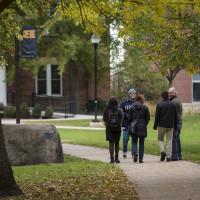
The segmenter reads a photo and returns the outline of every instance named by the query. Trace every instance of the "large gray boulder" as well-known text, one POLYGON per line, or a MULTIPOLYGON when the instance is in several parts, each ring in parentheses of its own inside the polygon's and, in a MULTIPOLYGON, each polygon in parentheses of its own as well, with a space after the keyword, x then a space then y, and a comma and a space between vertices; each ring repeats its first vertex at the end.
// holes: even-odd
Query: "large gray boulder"
POLYGON ((3 125, 3 130, 4 138, 9 159, 12 165, 25 165, 42 163, 46 163, 63 162, 63 152, 60 137, 55 126, 51 125, 38 124, 36 125, 19 125, 3 125))

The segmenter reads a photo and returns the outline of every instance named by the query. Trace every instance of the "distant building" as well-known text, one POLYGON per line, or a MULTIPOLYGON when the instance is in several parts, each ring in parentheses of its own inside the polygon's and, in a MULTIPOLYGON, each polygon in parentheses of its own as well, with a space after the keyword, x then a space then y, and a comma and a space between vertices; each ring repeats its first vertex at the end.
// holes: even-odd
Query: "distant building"
POLYGON ((185 111, 194 111, 200 113, 200 73, 197 73, 192 75, 182 70, 178 73, 173 82, 173 86, 177 89, 178 95, 183 104, 185 111))
POLYGON ((194 74, 195 75, 190 75, 190 74, 184 71, 180 71, 177 75, 175 79, 174 78, 173 86, 177 89, 179 97, 182 101, 184 103, 200 103, 200 73, 194 74))

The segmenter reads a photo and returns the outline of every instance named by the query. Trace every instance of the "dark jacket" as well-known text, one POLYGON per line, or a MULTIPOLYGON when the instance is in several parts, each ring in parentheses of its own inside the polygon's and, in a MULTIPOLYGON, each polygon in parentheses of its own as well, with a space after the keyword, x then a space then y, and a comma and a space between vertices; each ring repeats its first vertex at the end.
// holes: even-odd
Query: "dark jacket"
POLYGON ((177 108, 178 116, 177 128, 179 131, 182 127, 182 104, 180 100, 179 101, 178 97, 174 97, 170 99, 174 104, 175 102, 175 104, 177 108))
POLYGON ((164 100, 157 104, 155 117, 154 126, 153 128, 156 130, 158 126, 166 128, 175 128, 176 130, 178 118, 178 114, 176 105, 172 102, 168 100, 164 100))
POLYGON ((139 102, 135 102, 133 106, 130 111, 130 118, 129 120, 130 122, 136 119, 137 117, 136 131, 136 135, 140 137, 146 137, 147 135, 147 126, 150 119, 150 115, 148 107, 144 105, 139 102))
POLYGON ((109 111, 108 109, 104 111, 103 116, 103 120, 105 124, 106 128, 106 140, 110 140, 114 138, 112 137, 120 137, 119 135, 121 134, 121 130, 124 114, 123 116, 123 112, 121 108, 117 108, 118 112, 119 121, 120 123, 119 130, 118 130, 114 133, 111 132, 109 125, 109 111))
POLYGON ((125 127, 129 127, 130 123, 129 118, 129 112, 132 106, 135 102, 135 100, 130 98, 128 98, 124 100, 120 105, 121 108, 123 112, 124 116, 124 118, 122 126, 125 127))

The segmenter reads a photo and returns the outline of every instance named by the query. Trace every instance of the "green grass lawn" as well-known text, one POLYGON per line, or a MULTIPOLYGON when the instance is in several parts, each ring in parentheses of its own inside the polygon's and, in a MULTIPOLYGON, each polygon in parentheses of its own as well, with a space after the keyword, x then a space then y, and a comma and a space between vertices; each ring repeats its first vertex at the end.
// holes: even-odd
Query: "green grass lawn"
MULTIPOLYGON (((195 115, 193 116, 184 116, 183 121, 183 127, 181 133, 182 148, 183 154, 183 158, 187 160, 190 160, 195 161, 200 163, 200 115, 195 115)), ((85 145, 103 147, 108 147, 108 143, 105 140, 105 131, 83 130, 64 129, 60 129, 59 131, 61 136, 61 139, 68 143, 78 144, 85 145)), ((159 149, 157 143, 157 131, 156 131, 152 129, 153 125, 153 120, 152 118, 148 127, 148 136, 145 143, 145 153, 154 154, 159 154, 159 149)), ((122 139, 121 141, 121 147, 122 145, 122 139)))
POLYGON ((25 166, 13 167, 14 174, 16 179, 17 183, 23 191, 24 195, 20 196, 16 196, 4 198, 6 200, 30 200, 35 199, 40 200, 77 200, 77 199, 81 200, 108 199, 106 200, 115 199, 128 199, 126 200, 138 199, 138 198, 132 184, 130 184, 127 178, 123 173, 122 170, 115 165, 107 164, 102 162, 94 161, 90 161, 70 156, 65 156, 65 163, 55 164, 45 164, 25 166))

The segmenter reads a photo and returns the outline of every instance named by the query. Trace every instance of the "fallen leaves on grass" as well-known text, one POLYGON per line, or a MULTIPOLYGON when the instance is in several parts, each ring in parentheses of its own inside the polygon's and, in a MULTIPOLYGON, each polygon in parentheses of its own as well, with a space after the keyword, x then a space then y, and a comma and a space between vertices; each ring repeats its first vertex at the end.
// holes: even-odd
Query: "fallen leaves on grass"
POLYGON ((23 182, 18 183, 25 194, 23 196, 6 198, 4 199, 15 200, 31 200, 35 199, 40 200, 40 199, 45 200, 65 200, 69 200, 67 199, 74 200, 91 200, 95 199, 110 200, 133 200, 138 198, 131 183, 127 179, 127 178, 122 172, 119 168, 113 167, 113 168, 97 174, 96 175, 88 173, 73 177, 55 177, 40 183, 33 183, 28 180, 24 180, 23 182))

